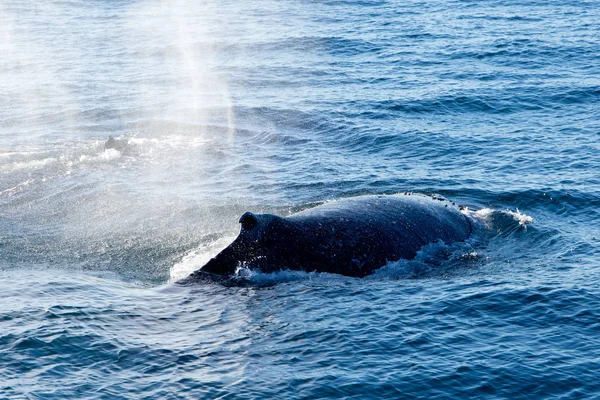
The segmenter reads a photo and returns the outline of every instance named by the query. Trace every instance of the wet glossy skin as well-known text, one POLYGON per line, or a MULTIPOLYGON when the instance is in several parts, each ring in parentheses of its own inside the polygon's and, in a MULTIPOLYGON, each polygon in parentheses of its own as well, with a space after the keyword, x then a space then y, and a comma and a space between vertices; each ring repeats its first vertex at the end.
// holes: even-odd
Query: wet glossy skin
POLYGON ((388 262, 403 259, 412 259, 420 248, 427 244, 442 241, 447 244, 466 239, 471 231, 470 223, 455 205, 446 201, 422 195, 405 195, 389 196, 365 196, 329 203, 286 217, 264 214, 245 213, 240 219, 241 231, 236 240, 199 270, 192 274, 190 278, 208 273, 227 276, 232 275, 240 265, 269 272, 285 269, 335 273, 355 277, 365 277, 388 262))

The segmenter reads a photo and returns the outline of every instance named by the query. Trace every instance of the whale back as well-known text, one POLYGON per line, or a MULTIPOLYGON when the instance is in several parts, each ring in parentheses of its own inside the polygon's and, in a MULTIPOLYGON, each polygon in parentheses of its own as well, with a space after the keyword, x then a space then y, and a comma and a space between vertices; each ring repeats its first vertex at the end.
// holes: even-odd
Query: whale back
POLYGON ((364 196, 327 204, 287 217, 289 221, 299 225, 312 233, 305 240, 305 245, 323 258, 330 259, 330 264, 324 263, 319 270, 354 276, 365 276, 389 262, 401 259, 412 259, 424 245, 440 241, 449 244, 467 239, 471 232, 470 222, 452 203, 427 196, 413 195, 379 196, 364 196))
POLYGON ((233 274, 238 267, 242 265, 268 272, 284 269, 338 273, 344 275, 363 277, 391 261, 414 258, 418 250, 427 244, 441 241, 447 244, 466 239, 471 231, 470 222, 453 203, 427 196, 426 195, 364 196, 332 202, 285 217, 268 214, 258 214, 246 213, 240 218, 241 230, 235 241, 204 266, 201 271, 225 275, 233 274))

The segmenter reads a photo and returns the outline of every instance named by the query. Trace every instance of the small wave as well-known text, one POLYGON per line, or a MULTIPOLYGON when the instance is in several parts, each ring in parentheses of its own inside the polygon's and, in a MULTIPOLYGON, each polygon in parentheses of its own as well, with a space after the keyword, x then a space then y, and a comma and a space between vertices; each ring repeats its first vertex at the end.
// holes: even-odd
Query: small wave
MULTIPOLYGON (((352 56, 379 51, 381 47, 367 40, 341 37, 315 36, 301 36, 295 37, 283 38, 279 40, 259 42, 245 45, 244 50, 255 52, 266 52, 271 53, 275 51, 281 51, 287 54, 294 51, 303 53, 304 55, 308 52, 321 53, 344 56, 352 56)), ((241 51, 238 44, 233 46, 228 46, 228 51, 241 51)))
MULTIPOLYGON (((115 149, 106 149, 98 155, 84 155, 80 156, 79 161, 81 163, 109 162, 117 159, 122 156, 122 152, 115 149)), ((72 167, 75 163, 71 161, 67 164, 72 167)))
POLYGON ((335 274, 311 272, 302 271, 286 270, 277 271, 268 273, 264 273, 258 270, 241 267, 236 273, 236 275, 226 283, 237 286, 254 286, 258 287, 271 286, 282 283, 297 281, 304 281, 320 279, 325 279, 329 281, 334 280, 346 280, 351 278, 335 274))
POLYGON ((476 249, 480 246, 481 238, 479 234, 475 233, 472 237, 463 242, 459 242, 448 245, 442 242, 433 243, 425 246, 418 251, 416 257, 410 260, 401 260, 390 262, 370 276, 365 278, 378 280, 382 279, 389 280, 417 279, 430 278, 443 278, 463 273, 469 273, 476 270, 476 267, 486 258, 476 249))
POLYGON ((41 181, 49 177, 64 174, 69 175, 76 168, 81 165, 112 162, 122 157, 122 152, 112 149, 103 150, 100 141, 94 140, 72 143, 74 142, 65 142, 49 147, 45 152, 33 152, 11 153, 7 158, 9 162, 0 165, 0 173, 5 173, 9 176, 15 177, 34 176, 41 181))
POLYGON ((36 179, 29 179, 25 181, 20 183, 13 187, 0 191, 0 196, 5 195, 11 195, 17 192, 19 192, 23 190, 28 186, 34 183, 36 179))
POLYGON ((367 112, 361 111, 361 115, 365 115, 374 118, 384 118, 396 113, 415 114, 455 115, 464 113, 513 114, 528 111, 551 110, 558 110, 577 104, 596 104, 600 99, 600 90, 597 86, 573 88, 569 87, 557 87, 543 88, 527 86, 498 90, 481 90, 450 93, 428 98, 387 100, 379 101, 354 101, 355 105, 361 110, 371 110, 367 112))
POLYGON ((150 138, 136 137, 129 140, 132 145, 136 145, 141 147, 145 146, 154 148, 167 146, 167 147, 175 149, 201 147, 206 145, 210 142, 208 138, 203 135, 194 136, 184 135, 167 135, 159 139, 157 138, 150 138))
POLYGON ((37 159, 25 161, 20 161, 0 166, 0 172, 11 173, 24 170, 35 170, 44 168, 58 161, 58 159, 53 157, 49 157, 47 158, 37 159))
POLYGON ((506 210, 496 210, 488 208, 485 208, 471 213, 472 216, 480 220, 490 228, 494 227, 495 229, 499 225, 514 225, 514 222, 517 222, 519 226, 524 227, 534 222, 534 218, 521 212, 517 209, 516 211, 506 210))
POLYGON ((597 210, 600 206, 600 196, 592 192, 571 188, 567 189, 547 188, 542 187, 531 189, 511 191, 496 191, 474 190, 471 189, 462 191, 462 195, 472 199, 477 199, 477 204, 473 204, 475 209, 491 207, 492 208, 502 205, 513 209, 522 210, 536 210, 536 212, 546 213, 550 212, 556 215, 561 215, 568 214, 572 217, 581 215, 587 218, 591 213, 595 215, 597 210))

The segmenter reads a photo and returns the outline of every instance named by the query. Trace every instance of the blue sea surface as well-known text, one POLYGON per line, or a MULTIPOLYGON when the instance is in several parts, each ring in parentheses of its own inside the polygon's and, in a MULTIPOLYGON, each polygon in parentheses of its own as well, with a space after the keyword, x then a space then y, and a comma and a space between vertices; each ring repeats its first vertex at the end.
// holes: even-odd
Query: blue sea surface
POLYGON ((400 1, 182 0, 46 1, 3 0, 0 4, 0 370, 0 399, 195 398, 249 399, 532 398, 589 399, 600 395, 600 1, 400 1), (413 260, 392 262, 364 280, 325 273, 241 271, 235 284, 203 283, 185 286, 174 283, 200 267, 237 236, 239 216, 248 211, 287 215, 328 201, 368 194, 393 194, 407 191, 442 196, 463 205, 477 229, 465 243, 427 245, 413 260), (103 148, 110 135, 125 145, 117 150, 103 148))

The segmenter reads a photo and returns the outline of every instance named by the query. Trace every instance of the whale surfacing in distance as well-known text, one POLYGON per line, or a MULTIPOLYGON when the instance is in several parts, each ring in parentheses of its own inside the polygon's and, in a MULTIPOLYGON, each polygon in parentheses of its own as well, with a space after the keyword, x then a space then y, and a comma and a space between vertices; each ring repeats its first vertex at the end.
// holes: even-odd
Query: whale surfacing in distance
POLYGON ((334 273, 354 277, 364 277, 390 262, 402 259, 412 259, 423 246, 440 241, 446 244, 464 240, 471 234, 471 223, 455 204, 440 198, 417 194, 362 196, 328 203, 285 217, 268 214, 245 213, 240 217, 241 230, 237 238, 226 248, 183 281, 188 282, 212 276, 233 276, 240 266, 259 270, 266 273, 285 269, 334 273))

